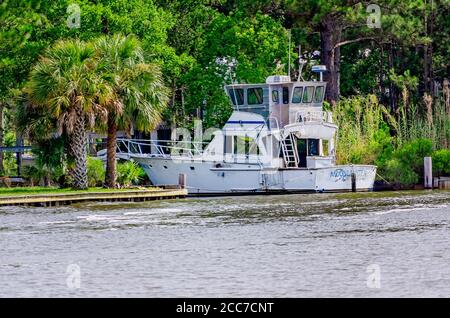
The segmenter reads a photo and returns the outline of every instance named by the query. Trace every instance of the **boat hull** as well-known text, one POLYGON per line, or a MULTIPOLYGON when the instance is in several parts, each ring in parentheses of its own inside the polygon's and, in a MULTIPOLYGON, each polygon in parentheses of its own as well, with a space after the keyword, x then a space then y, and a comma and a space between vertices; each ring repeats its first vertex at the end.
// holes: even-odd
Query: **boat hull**
POLYGON ((356 191, 369 191, 373 189, 376 173, 376 167, 369 165, 348 165, 309 169, 282 169, 264 168, 257 164, 229 163, 195 160, 177 160, 154 157, 133 156, 133 159, 141 164, 152 183, 157 186, 178 184, 180 174, 186 174, 186 187, 190 195, 196 195, 205 194, 209 195, 265 193, 280 192, 345 192, 352 191, 352 172, 356 177, 356 191))

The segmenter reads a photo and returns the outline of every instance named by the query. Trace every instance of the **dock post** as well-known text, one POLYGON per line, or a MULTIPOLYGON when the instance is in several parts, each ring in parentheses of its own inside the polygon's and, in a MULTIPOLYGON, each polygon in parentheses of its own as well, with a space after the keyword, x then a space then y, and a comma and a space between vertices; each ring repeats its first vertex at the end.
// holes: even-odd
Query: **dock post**
POLYGON ((179 174, 179 186, 181 189, 185 189, 186 187, 186 174, 179 174))
POLYGON ((351 174, 351 188, 352 192, 356 192, 356 175, 353 171, 351 174))
POLYGON ((424 188, 427 189, 433 189, 433 185, 432 166, 432 158, 430 157, 424 157, 424 188))

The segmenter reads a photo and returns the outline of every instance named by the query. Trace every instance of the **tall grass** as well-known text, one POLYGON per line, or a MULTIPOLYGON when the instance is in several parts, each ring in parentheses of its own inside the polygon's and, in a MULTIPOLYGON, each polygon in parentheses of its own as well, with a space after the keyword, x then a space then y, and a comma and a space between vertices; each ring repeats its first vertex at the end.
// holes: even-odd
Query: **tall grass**
MULTIPOLYGON (((333 109, 333 113, 335 121, 339 127, 338 134, 336 158, 339 164, 353 163, 364 164, 373 164, 381 151, 379 139, 384 138, 379 134, 386 125, 385 118, 394 120, 385 107, 379 103, 375 95, 369 95, 342 99, 333 109)), ((390 138, 387 134, 385 138, 390 138)))
POLYGON ((434 99, 424 97, 423 105, 412 104, 407 111, 403 106, 400 109, 398 118, 395 122, 394 127, 397 133, 397 138, 396 138, 398 145, 421 138, 428 139, 432 141, 434 149, 447 149, 450 145, 450 109, 442 96, 434 99), (420 107, 420 106, 422 106, 422 112, 420 107))
POLYGON ((342 99, 333 110, 335 121, 339 127, 337 153, 337 163, 342 164, 350 163, 361 164, 376 164, 382 154, 386 155, 387 148, 395 149, 407 143, 420 139, 430 139, 434 150, 445 149, 450 146, 450 105, 448 105, 448 98, 445 94, 433 99, 429 96, 424 96, 422 103, 399 107, 397 114, 391 114, 386 107, 380 104, 375 95, 359 96, 342 99))

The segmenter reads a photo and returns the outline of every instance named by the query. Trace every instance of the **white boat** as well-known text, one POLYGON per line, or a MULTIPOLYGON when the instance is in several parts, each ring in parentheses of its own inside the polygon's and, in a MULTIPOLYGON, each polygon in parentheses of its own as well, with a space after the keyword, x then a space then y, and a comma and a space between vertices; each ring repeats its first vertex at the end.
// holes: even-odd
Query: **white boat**
POLYGON ((373 189, 376 172, 376 167, 371 165, 335 165, 336 135, 338 128, 333 122, 332 113, 323 110, 323 102, 326 85, 324 81, 293 81, 287 76, 269 76, 264 84, 233 84, 225 87, 234 110, 224 127, 214 132, 211 142, 205 144, 201 142, 157 140, 119 140, 118 153, 119 157, 132 159, 140 163, 154 185, 169 185, 178 184, 180 176, 184 174, 189 194, 237 194, 287 192, 324 192, 367 191, 373 189))

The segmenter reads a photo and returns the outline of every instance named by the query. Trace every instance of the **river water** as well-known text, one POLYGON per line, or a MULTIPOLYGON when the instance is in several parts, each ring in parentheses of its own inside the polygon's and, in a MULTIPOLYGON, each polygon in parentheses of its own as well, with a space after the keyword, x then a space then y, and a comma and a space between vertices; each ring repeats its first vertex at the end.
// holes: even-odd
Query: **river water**
POLYGON ((115 203, 93 203, 54 208, 0 207, 0 297, 285 297, 450 297, 450 192, 414 192, 400 192, 224 197, 119 204, 115 203))

